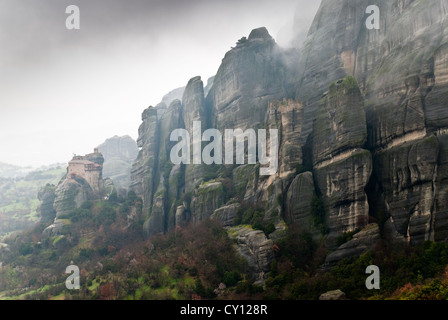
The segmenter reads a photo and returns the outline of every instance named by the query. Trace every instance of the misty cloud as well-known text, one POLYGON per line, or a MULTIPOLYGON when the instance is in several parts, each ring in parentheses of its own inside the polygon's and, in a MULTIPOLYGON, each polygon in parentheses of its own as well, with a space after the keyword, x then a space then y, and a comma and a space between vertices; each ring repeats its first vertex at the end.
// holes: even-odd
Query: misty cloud
POLYGON ((294 12, 303 12, 303 24, 309 24, 319 4, 299 0, 248 0, 244 1, 200 0, 39 0, 1 0, 0 5, 0 135, 0 161, 21 164, 41 164, 68 160, 75 153, 84 154, 111 136, 128 134, 136 138, 141 113, 147 106, 157 104, 169 90, 185 85, 190 78, 199 75, 205 80, 216 72, 225 53, 243 36, 247 36, 253 28, 265 26, 280 43, 288 44, 297 30, 297 16, 294 23, 294 12), (78 5, 81 13, 81 30, 67 30, 65 8, 70 5, 78 5))

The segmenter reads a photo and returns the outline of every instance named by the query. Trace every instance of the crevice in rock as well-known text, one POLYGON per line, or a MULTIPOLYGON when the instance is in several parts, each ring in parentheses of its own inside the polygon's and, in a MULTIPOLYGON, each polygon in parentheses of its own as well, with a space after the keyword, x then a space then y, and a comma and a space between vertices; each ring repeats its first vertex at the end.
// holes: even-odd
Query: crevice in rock
POLYGON ((393 148, 409 142, 421 139, 427 136, 427 131, 425 127, 424 129, 412 131, 404 134, 400 136, 397 136, 392 139, 384 145, 375 149, 375 153, 378 153, 389 150, 393 148))
POLYGON ((436 164, 434 170, 434 172, 432 182, 432 195, 430 211, 429 232, 429 240, 434 241, 435 225, 435 207, 437 192, 437 185, 436 183, 438 175, 438 164, 436 164))

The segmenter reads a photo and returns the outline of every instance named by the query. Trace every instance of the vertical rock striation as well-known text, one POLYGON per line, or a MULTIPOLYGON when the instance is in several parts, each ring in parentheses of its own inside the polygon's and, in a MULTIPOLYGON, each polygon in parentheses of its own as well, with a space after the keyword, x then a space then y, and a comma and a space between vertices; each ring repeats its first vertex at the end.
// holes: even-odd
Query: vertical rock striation
MULTIPOLYGON (((441 203, 446 196, 445 184, 446 170, 440 170, 444 165, 444 155, 440 153, 444 148, 447 116, 446 99, 447 45, 446 30, 447 2, 442 0, 428 2, 416 0, 402 1, 379 1, 375 4, 380 8, 380 30, 367 30, 365 23, 367 16, 365 10, 370 3, 366 1, 336 1, 324 0, 316 16, 302 51, 301 81, 297 90, 296 98, 304 103, 304 120, 302 134, 302 145, 311 134, 315 138, 321 133, 324 140, 327 135, 313 127, 312 120, 320 117, 319 108, 321 96, 333 82, 350 74, 356 79, 365 102, 367 125, 367 143, 364 147, 372 151, 373 161, 373 174, 369 191, 382 194, 369 194, 372 216, 385 214, 390 217, 387 223, 396 232, 412 243, 419 243, 425 240, 446 239, 446 211, 441 203)), ((314 155, 321 152, 319 143, 315 144, 314 155)))
POLYGON ((370 152, 361 148, 366 144, 367 134, 366 119, 364 107, 364 101, 354 77, 348 76, 343 79, 336 81, 331 85, 329 90, 321 100, 314 124, 312 140, 313 140, 313 166, 318 189, 324 201, 326 209, 326 224, 329 231, 329 240, 334 240, 341 234, 345 232, 352 232, 365 226, 368 222, 369 208, 367 196, 364 189, 369 181, 372 171, 372 158, 370 152))
POLYGON ((356 252, 356 243, 362 243, 362 251, 368 250, 377 239, 379 231, 392 234, 394 239, 404 239, 415 245, 425 240, 446 241, 448 237, 448 71, 447 0, 379 0, 376 4, 380 9, 380 30, 369 30, 366 26, 366 8, 373 3, 366 0, 323 0, 302 47, 291 51, 280 48, 265 28, 255 29, 225 55, 219 68, 205 88, 200 77, 194 77, 175 94, 182 94, 182 100, 170 99, 169 106, 164 103, 144 111, 137 141, 140 150, 131 172, 131 187, 142 199, 146 216, 145 229, 148 235, 212 217, 220 220, 228 227, 232 227, 239 212, 248 206, 263 211, 262 223, 274 225, 276 230, 270 234, 251 234, 259 240, 252 242, 246 233, 239 238, 241 253, 250 259, 247 248, 255 252, 262 246, 262 267, 253 267, 256 272, 267 272, 266 264, 271 256, 270 242, 285 225, 296 223, 317 238, 323 236, 328 249, 336 249, 336 240, 345 233, 366 230, 331 257, 331 263, 356 252), (214 127, 222 133, 227 129, 277 129, 279 134, 279 167, 275 175, 265 176, 259 174, 260 164, 207 165, 203 164, 173 165, 169 160, 169 151, 173 144, 169 139, 170 131, 184 127, 192 135, 194 121, 201 121, 201 131, 214 127), (325 213, 323 230, 316 227, 312 201, 317 198, 322 202, 325 213), (369 226, 370 221, 379 221, 382 225, 369 226))

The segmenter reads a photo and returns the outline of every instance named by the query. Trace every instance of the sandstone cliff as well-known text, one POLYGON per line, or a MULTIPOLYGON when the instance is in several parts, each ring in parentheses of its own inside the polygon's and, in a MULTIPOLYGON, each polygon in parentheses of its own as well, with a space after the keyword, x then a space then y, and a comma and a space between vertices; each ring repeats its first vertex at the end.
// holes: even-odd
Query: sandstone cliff
MULTIPOLYGON (((380 30, 368 30, 365 24, 367 16, 365 10, 370 3, 366 1, 323 1, 315 18, 302 52, 301 82, 297 89, 296 99, 304 102, 303 145, 310 136, 323 135, 314 142, 314 154, 322 152, 320 142, 330 137, 312 125, 314 119, 319 119, 321 98, 334 81, 352 75, 358 84, 366 112, 367 144, 358 144, 372 153, 372 177, 363 183, 368 182, 366 205, 361 206, 365 212, 367 203, 370 216, 386 215, 393 230, 412 243, 419 243, 425 240, 444 240, 446 236, 446 212, 439 200, 445 198, 445 181, 444 159, 441 155, 445 141, 445 92, 447 88, 443 78, 447 68, 444 52, 446 45, 446 1, 379 1, 377 5, 380 9, 380 30)), ((346 206, 351 200, 348 194, 340 198, 346 206)), ((365 118, 359 115, 359 125, 365 118)), ((335 146, 340 142, 334 140, 335 146)))
POLYGON ((48 236, 57 234, 64 224, 63 218, 79 207, 88 200, 94 200, 101 199, 110 195, 114 189, 113 184, 109 179, 104 180, 102 177, 102 166, 104 162, 104 156, 95 149, 95 152, 82 156, 74 156, 67 169, 67 174, 64 176, 56 187, 51 186, 47 186, 41 189, 39 193, 39 199, 41 202, 40 208, 43 219, 50 220, 54 219, 54 223, 45 229, 43 234, 48 236))
POLYGON ((329 258, 327 263, 334 264, 336 260, 368 250, 380 236, 391 236, 416 244, 426 240, 445 241, 448 235, 448 194, 447 139, 448 46, 446 18, 447 0, 381 0, 376 2, 380 10, 380 30, 366 28, 366 8, 371 4, 366 0, 323 0, 303 46, 294 50, 285 50, 279 47, 265 28, 255 29, 226 54, 218 71, 206 89, 200 77, 193 77, 182 92, 182 99, 160 104, 144 111, 137 141, 140 151, 132 169, 131 188, 144 199, 145 231, 149 235, 210 217, 220 219, 226 227, 232 228, 242 215, 263 228, 265 239, 243 228, 236 243, 240 251, 249 261, 258 278, 267 270, 272 254, 268 241, 279 237, 287 224, 298 223, 304 231, 312 233, 315 239, 323 240, 328 249, 337 249, 337 239, 346 234, 364 230, 329 258), (172 130, 182 128, 192 133, 192 121, 201 121, 202 129, 278 129, 278 171, 270 176, 259 175, 260 164, 194 165, 173 165, 169 159, 169 151, 173 144, 167 137, 172 130), (262 257, 249 256, 247 250, 261 253, 262 257))

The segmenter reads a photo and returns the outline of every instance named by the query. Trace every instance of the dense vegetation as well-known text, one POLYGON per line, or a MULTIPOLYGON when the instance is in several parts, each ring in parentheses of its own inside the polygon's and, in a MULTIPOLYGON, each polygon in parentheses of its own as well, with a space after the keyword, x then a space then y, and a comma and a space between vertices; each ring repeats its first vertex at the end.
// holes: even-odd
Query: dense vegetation
POLYGON ((335 267, 329 271, 325 272, 319 268, 325 257, 325 251, 313 241, 309 235, 302 233, 293 227, 289 231, 287 237, 278 243, 277 257, 273 262, 266 286, 265 298, 278 299, 318 299, 323 292, 339 289, 343 291, 348 299, 448 299, 448 243, 425 242, 420 246, 412 247, 405 243, 398 245, 382 240, 376 245, 374 249, 358 257, 343 260, 335 267), (365 284, 367 277, 365 270, 368 265, 377 265, 380 270, 380 290, 367 290, 365 284))
MULTIPOLYGON (((263 286, 254 285, 246 262, 237 252, 236 247, 224 228, 216 221, 208 220, 147 239, 142 233, 141 200, 131 192, 125 199, 114 195, 107 201, 89 201, 62 218, 65 224, 60 234, 42 238, 42 232, 52 221, 41 222, 32 229, 20 235, 11 236, 4 241, 10 246, 1 250, 0 287, 0 298, 8 299, 318 299, 323 292, 341 288, 349 299, 448 299, 448 244, 429 242, 417 247, 391 245, 386 241, 382 241, 371 251, 357 258, 342 260, 332 271, 324 272, 320 269, 327 253, 325 249, 309 235, 293 225, 289 227, 286 236, 274 244, 275 255, 268 278, 263 286), (368 291, 365 286, 365 267, 372 264, 379 265, 381 272, 381 289, 368 291), (68 290, 65 286, 65 268, 73 263, 80 268, 81 290, 68 290)), ((257 211, 246 208, 238 217, 246 222, 257 223, 257 211)))
POLYGON ((165 235, 157 235, 146 241, 142 233, 142 221, 139 219, 129 220, 129 213, 141 210, 141 201, 131 192, 127 198, 105 201, 87 202, 63 218, 65 225, 60 235, 49 237, 39 242, 42 231, 50 222, 40 224, 23 235, 11 237, 5 241, 9 245, 8 250, 3 250, 3 266, 0 271, 0 297, 19 299, 47 299, 51 298, 98 299, 173 299, 212 298, 227 294, 226 287, 237 286, 240 293, 251 288, 246 276, 247 267, 245 261, 237 255, 234 247, 226 232, 216 221, 207 221, 181 229, 179 228, 165 235), (70 291, 65 288, 65 268, 72 263, 81 269, 81 289, 70 291))

